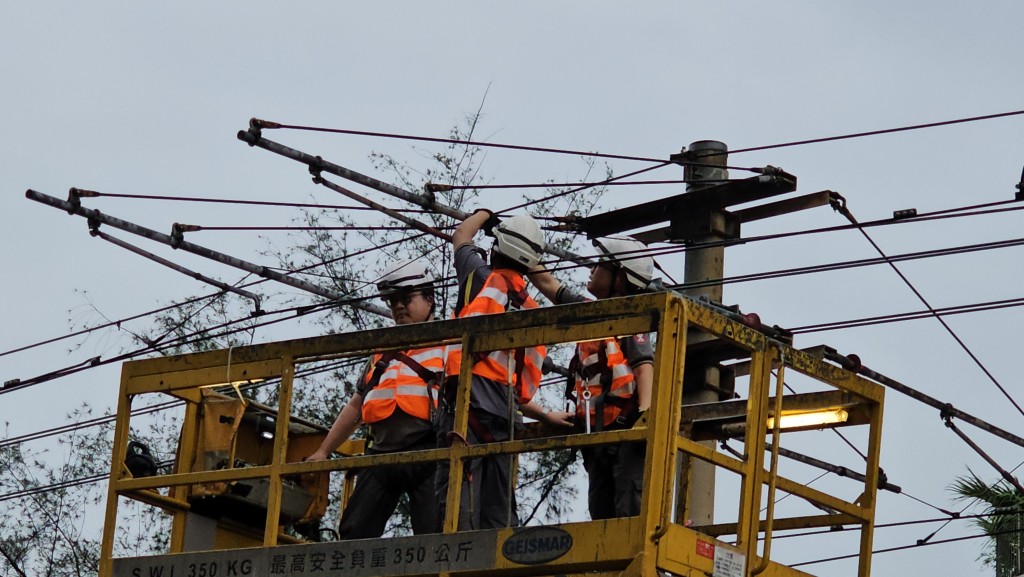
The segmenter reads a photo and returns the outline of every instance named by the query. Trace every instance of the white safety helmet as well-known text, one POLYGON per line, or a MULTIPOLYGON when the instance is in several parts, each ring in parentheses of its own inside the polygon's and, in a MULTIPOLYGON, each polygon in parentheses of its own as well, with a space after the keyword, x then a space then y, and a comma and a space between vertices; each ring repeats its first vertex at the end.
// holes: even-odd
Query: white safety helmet
POLYGON ((496 240, 495 247, 496 252, 527 268, 533 267, 540 261, 545 245, 543 234, 537 222, 528 215, 517 215, 501 222, 493 228, 493 232, 496 240))
POLYGON ((419 261, 411 260, 399 262, 388 268, 377 283, 377 287, 383 297, 403 289, 415 289, 432 290, 434 281, 433 274, 425 264, 419 261))
POLYGON ((594 239, 593 244, 597 247, 601 262, 612 262, 625 273, 627 283, 641 289, 646 287, 650 282, 653 276, 654 262, 653 258, 646 255, 647 246, 643 243, 632 238, 624 237, 608 237, 601 239, 594 239))

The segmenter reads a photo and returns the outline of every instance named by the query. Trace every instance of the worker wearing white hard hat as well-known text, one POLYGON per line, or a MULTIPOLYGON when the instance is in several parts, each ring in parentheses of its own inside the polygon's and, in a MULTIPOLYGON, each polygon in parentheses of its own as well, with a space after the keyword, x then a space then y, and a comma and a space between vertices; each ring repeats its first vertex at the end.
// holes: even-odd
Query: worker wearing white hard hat
MULTIPOLYGON (((653 384, 653 350, 649 333, 617 338, 611 337, 578 343, 569 369, 574 376, 575 429, 584 433, 625 429, 633 426, 649 406, 653 384)), ((589 447, 581 450, 589 479, 588 502, 591 516, 593 520, 638 515, 640 508, 645 446, 639 442, 589 447)), ((626 296, 640 292, 651 282, 654 264, 643 243, 631 238, 603 238, 593 241, 598 253, 590 273, 587 289, 597 299, 626 296)), ((536 266, 527 277, 553 304, 570 304, 591 300, 568 289, 543 267, 536 266)))
MULTIPOLYGON (((538 304, 527 294, 524 274, 539 262, 544 248, 543 233, 534 219, 527 215, 518 215, 500 221, 491 211, 481 209, 468 216, 453 233, 454 260, 459 284, 459 295, 455 310, 457 318, 536 308, 538 304), (483 251, 473 244, 473 238, 482 229, 495 238, 488 262, 483 251)), ((454 420, 454 402, 462 361, 473 362, 467 441, 472 444, 499 442, 511 439, 514 428, 526 416, 554 425, 571 426, 568 412, 546 410, 532 400, 539 387, 546 350, 543 346, 492 352, 464 360, 460 345, 450 345, 446 352, 446 378, 439 416, 439 446, 450 446, 454 420)), ((458 526, 460 530, 490 529, 518 525, 511 470, 511 455, 495 455, 466 461, 458 526)), ((443 514, 447 497, 449 468, 446 461, 438 465, 437 497, 443 514)))
MULTIPOLYGON (((443 377, 444 347, 439 345, 401 351, 390 351, 374 355, 368 362, 352 396, 338 416, 320 447, 307 460, 324 460, 363 423, 369 424, 369 445, 366 454, 377 454, 430 449, 436 447, 436 433, 432 424, 437 408, 438 388, 443 377)), ((354 490, 342 515, 338 531, 340 539, 380 538, 403 494, 408 498, 412 528, 415 534, 438 532, 440 528, 437 501, 434 494, 436 465, 431 462, 368 468, 360 471, 354 490)), ((426 263, 419 261, 403 261, 390 266, 376 283, 381 297, 389 305, 395 324, 400 326, 432 320, 435 306, 434 277, 426 263)))

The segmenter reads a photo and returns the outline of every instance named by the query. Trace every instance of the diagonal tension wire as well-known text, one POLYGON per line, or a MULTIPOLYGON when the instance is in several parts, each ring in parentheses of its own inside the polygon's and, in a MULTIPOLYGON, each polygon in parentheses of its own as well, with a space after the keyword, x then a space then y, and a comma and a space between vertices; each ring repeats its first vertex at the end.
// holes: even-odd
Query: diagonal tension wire
POLYGON ((549 153, 646 162, 662 162, 663 159, 612 154, 551 148, 456 139, 418 136, 400 134, 329 128, 283 124, 254 118, 249 122, 255 127, 263 129, 286 129, 326 133, 343 134, 381 138, 450 144, 524 151, 549 153))
MULTIPOLYGON (((920 519, 904 521, 899 521, 874 525, 874 529, 887 528, 891 528, 943 522, 947 523, 953 520, 971 520, 1005 514, 1013 514, 1024 513, 1024 511, 1016 510, 1015 511, 973 514, 969 515, 959 515, 954 519, 949 519, 945 517, 926 519, 920 519)), ((792 533, 784 535, 773 536, 773 539, 783 539, 836 533, 859 530, 859 527, 848 528, 842 525, 828 528, 828 529, 808 531, 800 533, 792 533)))
MULTIPOLYGON (((115 413, 78 422, 51 428, 4 439, 0 439, 0 449, 28 442, 61 434, 111 423, 117 419, 115 413)), ((354 366, 364 362, 364 358, 355 359, 346 358, 321 365, 295 371, 295 378, 307 377, 329 371, 354 366)), ((182 400, 174 400, 134 409, 129 413, 129 417, 139 417, 177 407, 183 406, 187 403, 182 400)), ((271 379, 243 387, 242 390, 253 389, 279 384, 280 379, 271 379)))
POLYGON ((893 133, 951 125, 956 124, 1020 115, 1024 114, 1024 110, 1016 111, 944 121, 871 131, 819 138, 769 145, 752 147, 729 151, 730 156, 741 153, 820 143, 893 133))
MULTIPOLYGON (((313 305, 298 306, 265 313, 267 315, 294 313, 293 315, 224 331, 220 333, 211 335, 206 334, 251 319, 249 316, 202 329, 164 343, 156 343, 106 359, 97 357, 23 381, 5 385, 0 390, 1 395, 80 372, 95 367, 131 359, 152 352, 159 352, 175 346, 185 346, 206 339, 220 338, 240 332, 268 326, 317 312, 341 306, 350 303, 339 301, 332 301, 313 305)), ((376 297, 359 297, 345 300, 353 302, 376 297)))
MULTIPOLYGON (((893 270, 937 320, 1004 396, 1017 410, 1024 417, 1024 411, 1003 386, 985 366, 967 345, 935 310, 925 298, 891 260, 885 254, 880 247, 863 228, 858 226, 859 231, 881 256, 886 259, 893 270)), ((857 221, 844 203, 838 209, 853 225, 857 226, 857 221)))
POLYGON ((593 187, 600 186, 661 168, 676 163, 671 161, 658 161, 656 165, 628 173, 602 181, 588 184, 575 188, 530 201, 501 210, 495 213, 500 214, 523 208, 586 190, 593 187))
MULTIPOLYGON (((982 538, 991 538, 1003 535, 1022 532, 1024 529, 1011 529, 992 533, 987 533, 979 534, 928 542, 919 542, 915 544, 872 550, 871 555, 914 549, 919 547, 946 544, 982 538)), ((795 567, 841 560, 858 558, 860 553, 832 557, 797 563, 788 564, 788 567, 795 567)))
MULTIPOLYGON (((140 313, 117 320, 90 327, 58 337, 48 339, 6 351, 0 353, 0 357, 60 341, 107 328, 118 327, 124 323, 128 322, 170 310, 182 306, 196 303, 206 299, 211 299, 220 296, 223 292, 196 297, 146 312, 140 313)), ((281 269, 286 274, 302 274, 312 269, 328 265, 394 245, 407 240, 422 237, 421 233, 405 239, 400 239, 335 258, 294 269, 281 269)), ((249 288, 269 281, 269 279, 264 278, 242 285, 237 288, 249 288)))

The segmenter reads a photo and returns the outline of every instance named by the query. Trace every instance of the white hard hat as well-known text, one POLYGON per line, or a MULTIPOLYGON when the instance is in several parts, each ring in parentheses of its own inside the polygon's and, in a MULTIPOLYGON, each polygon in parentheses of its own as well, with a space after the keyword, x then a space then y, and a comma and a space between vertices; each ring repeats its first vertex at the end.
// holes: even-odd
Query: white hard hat
POLYGON ((536 221, 528 215, 517 215, 501 222, 493 230, 496 241, 495 248, 496 252, 528 268, 535 266, 540 260, 545 245, 542 231, 536 221))
POLYGON ((601 261, 613 263, 626 273, 626 280, 630 285, 640 288, 645 288, 650 282, 653 276, 654 262, 653 258, 645 254, 647 246, 641 242, 632 238, 624 237, 610 237, 602 239, 594 239, 593 243, 598 249, 601 261))
POLYGON ((415 288, 432 289, 434 280, 433 274, 425 264, 419 261, 411 260, 399 262, 388 268, 377 283, 378 290, 385 296, 398 290, 415 288))

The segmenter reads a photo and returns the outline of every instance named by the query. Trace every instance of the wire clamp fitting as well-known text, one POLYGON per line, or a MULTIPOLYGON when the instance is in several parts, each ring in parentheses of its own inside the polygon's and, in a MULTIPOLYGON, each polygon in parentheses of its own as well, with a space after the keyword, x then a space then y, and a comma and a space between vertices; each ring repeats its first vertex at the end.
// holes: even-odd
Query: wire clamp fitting
POLYGON ((692 155, 688 152, 685 146, 681 148, 679 153, 674 153, 669 156, 669 162, 683 166, 687 165, 693 161, 692 155))
POLYGON ((95 210, 87 218, 87 223, 89 230, 91 236, 95 237, 100 235, 99 229, 101 225, 101 222, 99 218, 100 212, 101 211, 95 210))
POLYGON ((179 248, 184 240, 184 233, 197 231, 202 228, 198 226, 178 223, 173 223, 172 228, 170 245, 175 249, 179 248))
POLYGON ((68 197, 67 201, 72 206, 67 211, 69 215, 74 215, 76 210, 81 208, 81 197, 80 190, 74 187, 69 189, 68 197))
POLYGON ((314 161, 310 162, 308 169, 313 178, 313 182, 318 185, 323 183, 324 181, 321 174, 325 164, 321 156, 318 155, 314 157, 314 161))

